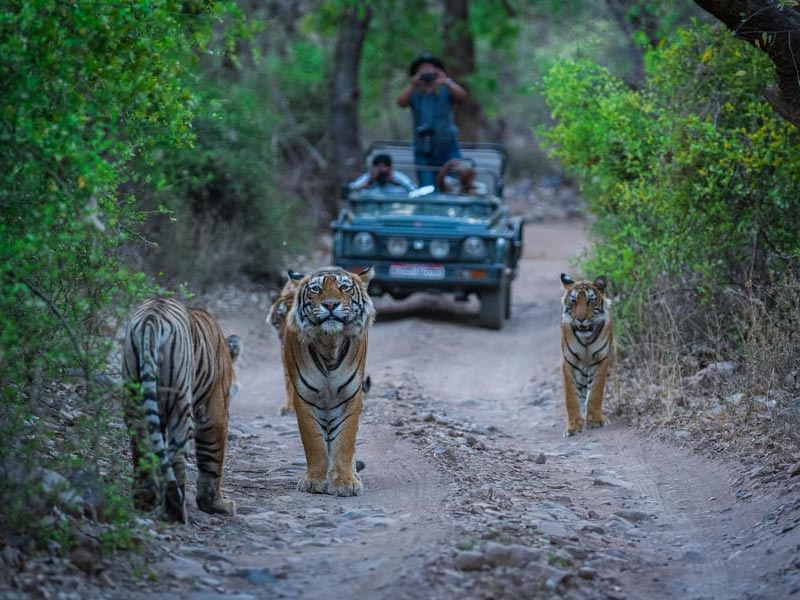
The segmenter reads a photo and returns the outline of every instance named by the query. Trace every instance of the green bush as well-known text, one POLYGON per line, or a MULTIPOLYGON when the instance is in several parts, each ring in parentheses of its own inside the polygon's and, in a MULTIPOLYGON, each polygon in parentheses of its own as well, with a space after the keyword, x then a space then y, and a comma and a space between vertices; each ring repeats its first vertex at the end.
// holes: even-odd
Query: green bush
POLYGON ((661 300, 671 309, 670 335, 696 347, 722 343, 712 351, 717 355, 735 354, 744 337, 745 317, 739 313, 729 294, 744 293, 768 304, 777 287, 797 281, 800 264, 800 156, 797 152, 800 132, 773 112, 760 93, 773 77, 773 68, 764 54, 736 40, 727 30, 696 25, 679 33, 675 42, 648 54, 646 87, 635 92, 588 60, 556 64, 544 79, 544 93, 556 124, 539 129, 552 146, 552 152, 578 180, 594 216, 597 241, 582 264, 588 275, 609 275, 619 297, 617 313, 624 344, 640 342, 653 328, 653 307, 661 300))
POLYGON ((290 170, 276 149, 274 141, 279 125, 273 113, 265 108, 265 94, 257 74, 228 85, 226 89, 208 88, 205 93, 214 98, 207 109, 198 115, 193 124, 195 139, 194 147, 163 150, 153 168, 158 168, 164 181, 171 177, 171 184, 153 193, 145 190, 137 194, 145 211, 158 213, 158 207, 166 209, 161 217, 149 220, 147 237, 158 245, 142 251, 149 272, 162 274, 164 285, 186 284, 194 288, 204 288, 216 283, 227 283, 238 278, 268 279, 275 275, 287 254, 301 251, 312 233, 313 222, 306 235, 299 233, 304 220, 300 201, 289 190, 286 173, 290 170))
MULTIPOLYGON (((191 123, 198 100, 191 71, 198 48, 204 48, 217 13, 206 1, 160 0, 117 2, 33 0, 8 0, 0 11, 0 98, 0 258, 0 382, 0 504, 0 536, 5 540, 20 532, 43 543, 66 535, 64 520, 50 512, 53 503, 41 504, 33 476, 45 467, 77 471, 90 465, 104 481, 119 480, 120 472, 112 455, 120 449, 105 438, 124 439, 123 430, 111 427, 120 416, 111 390, 94 382, 105 367, 120 318, 133 300, 153 290, 145 277, 126 268, 118 251, 131 240, 142 218, 127 190, 150 179, 148 169, 133 167, 155 161, 155 149, 192 144, 191 123)), ((107 518, 126 519, 125 500, 110 486, 107 518)))

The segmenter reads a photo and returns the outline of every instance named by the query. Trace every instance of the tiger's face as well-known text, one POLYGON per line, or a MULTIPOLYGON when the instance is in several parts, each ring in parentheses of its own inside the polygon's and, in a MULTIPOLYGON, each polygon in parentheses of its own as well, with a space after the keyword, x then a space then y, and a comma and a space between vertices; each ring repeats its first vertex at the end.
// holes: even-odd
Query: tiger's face
POLYGON ((604 294, 607 283, 606 277, 599 277, 592 281, 585 280, 576 282, 568 275, 562 274, 561 279, 565 292, 562 298, 562 322, 571 328, 575 335, 582 338, 589 338, 602 329, 608 317, 608 309, 610 302, 604 294))
POLYGON ((303 333, 319 332, 327 335, 344 334, 348 336, 356 336, 375 319, 375 309, 367 291, 368 285, 375 271, 371 268, 360 274, 351 273, 338 267, 326 267, 303 277, 298 282, 294 305, 289 315, 290 321, 303 333))

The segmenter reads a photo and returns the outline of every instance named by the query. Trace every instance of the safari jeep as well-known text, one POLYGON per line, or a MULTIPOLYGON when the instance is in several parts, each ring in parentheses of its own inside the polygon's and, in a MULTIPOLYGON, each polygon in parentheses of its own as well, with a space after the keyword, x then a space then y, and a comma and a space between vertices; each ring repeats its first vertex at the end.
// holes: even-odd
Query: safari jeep
MULTIPOLYGON (((398 300, 420 291, 453 294, 456 300, 466 301, 471 293, 480 299, 480 325, 492 329, 500 329, 511 313, 511 287, 518 271, 518 262, 522 252, 522 218, 510 216, 501 196, 507 155, 502 146, 491 144, 465 144, 461 145, 463 157, 474 161, 477 178, 490 192, 483 195, 469 195, 437 192, 432 185, 406 192, 395 186, 373 187, 347 194, 348 205, 333 223, 333 263, 350 270, 373 266, 376 273, 370 284, 370 294, 376 296, 387 293, 398 300)), ((380 141, 372 144, 365 155, 365 164, 369 165, 376 154, 390 154, 394 168, 415 177, 412 146, 407 142, 380 141)))

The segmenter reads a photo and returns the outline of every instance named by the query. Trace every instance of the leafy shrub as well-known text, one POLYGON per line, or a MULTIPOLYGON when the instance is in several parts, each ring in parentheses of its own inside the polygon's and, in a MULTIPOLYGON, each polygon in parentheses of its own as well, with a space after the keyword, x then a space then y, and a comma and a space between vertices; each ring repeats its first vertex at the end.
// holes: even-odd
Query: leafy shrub
MULTIPOLYGON (((196 50, 210 40, 215 8, 202 1, 159 0, 124 2, 9 0, 0 13, 0 109, 4 114, 0 126, 0 337, 0 465, 0 535, 4 540, 21 533, 43 542, 65 534, 55 501, 40 502, 45 496, 24 473, 48 474, 41 466, 76 469, 82 464, 93 465, 106 483, 120 478, 114 461, 105 459, 119 447, 104 438, 109 435, 118 442, 124 429, 110 427, 116 407, 109 390, 93 381, 104 370, 120 317, 132 300, 153 290, 144 276, 127 270, 118 252, 130 239, 141 219, 131 197, 120 191, 150 178, 146 169, 132 169, 135 159, 146 165, 156 148, 192 143, 191 122, 199 97, 192 91, 190 73, 196 50), (66 388, 54 381, 75 380, 66 388)), ((126 520, 125 500, 111 486, 108 518, 126 520)))
POLYGON ((691 405, 692 375, 709 364, 725 361, 735 369, 730 378, 716 381, 713 396, 728 404, 727 398, 744 398, 734 416, 738 428, 745 420, 771 440, 787 439, 786 447, 796 447, 797 432, 779 424, 796 417, 800 379, 795 358, 800 354, 796 300, 800 269, 800 167, 800 132, 773 112, 760 93, 774 74, 766 55, 734 39, 726 30, 694 25, 693 29, 680 31, 675 43, 652 50, 647 57, 647 81, 642 91, 632 91, 589 60, 554 65, 544 82, 545 95, 557 123, 540 131, 552 145, 552 152, 579 180, 594 221, 595 242, 581 262, 586 274, 610 276, 616 296, 615 311, 624 367, 635 370, 636 381, 618 396, 626 409, 650 414, 659 406, 667 419, 691 405))
MULTIPOLYGON (((141 208, 155 214, 161 206, 163 214, 150 220, 147 236, 158 245, 142 251, 149 272, 163 274, 163 285, 186 283, 193 287, 203 287, 240 278, 265 279, 275 274, 287 253, 300 251, 310 236, 299 233, 304 222, 300 201, 287 188, 285 163, 274 146, 277 125, 271 113, 264 108, 264 100, 256 76, 229 85, 226 90, 209 89, 215 101, 194 120, 195 143, 192 148, 165 149, 156 164, 164 181, 172 175, 172 183, 154 193, 140 192, 141 208)), ((316 224, 306 228, 311 232, 316 224)))
MULTIPOLYGON (((773 72, 764 54, 741 43, 724 30, 698 26, 680 33, 675 43, 652 51, 648 57, 648 77, 645 89, 634 92, 589 60, 554 65, 544 82, 545 95, 557 124, 540 130, 552 145, 552 151, 579 180, 596 222, 597 241, 584 265, 588 272, 608 274, 621 297, 620 312, 625 329, 634 339, 649 328, 647 308, 654 299, 671 288, 682 309, 696 307, 695 315, 702 320, 704 312, 730 311, 732 307, 719 299, 719 290, 732 286, 766 300, 766 289, 782 282, 790 270, 797 274, 800 252, 800 180, 796 177, 800 164, 796 150, 800 133, 774 113, 759 94, 773 72)), ((709 332, 702 323, 694 322, 692 334, 701 338, 709 332)), ((736 332, 729 329, 727 338, 735 347, 736 332)))

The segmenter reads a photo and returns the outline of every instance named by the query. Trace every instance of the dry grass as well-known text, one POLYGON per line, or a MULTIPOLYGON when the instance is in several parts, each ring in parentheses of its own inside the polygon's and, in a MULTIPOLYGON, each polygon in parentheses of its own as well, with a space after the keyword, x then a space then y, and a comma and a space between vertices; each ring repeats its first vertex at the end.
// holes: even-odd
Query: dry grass
POLYGON ((640 425, 659 429, 668 434, 680 430, 689 432, 688 437, 715 451, 737 454, 752 452, 781 463, 800 459, 800 432, 796 426, 800 419, 800 314, 796 307, 800 282, 793 281, 758 296, 749 291, 725 290, 706 306, 686 291, 665 288, 654 295, 647 309, 647 326, 637 341, 624 340, 609 391, 610 405, 617 415, 629 417, 640 425))

